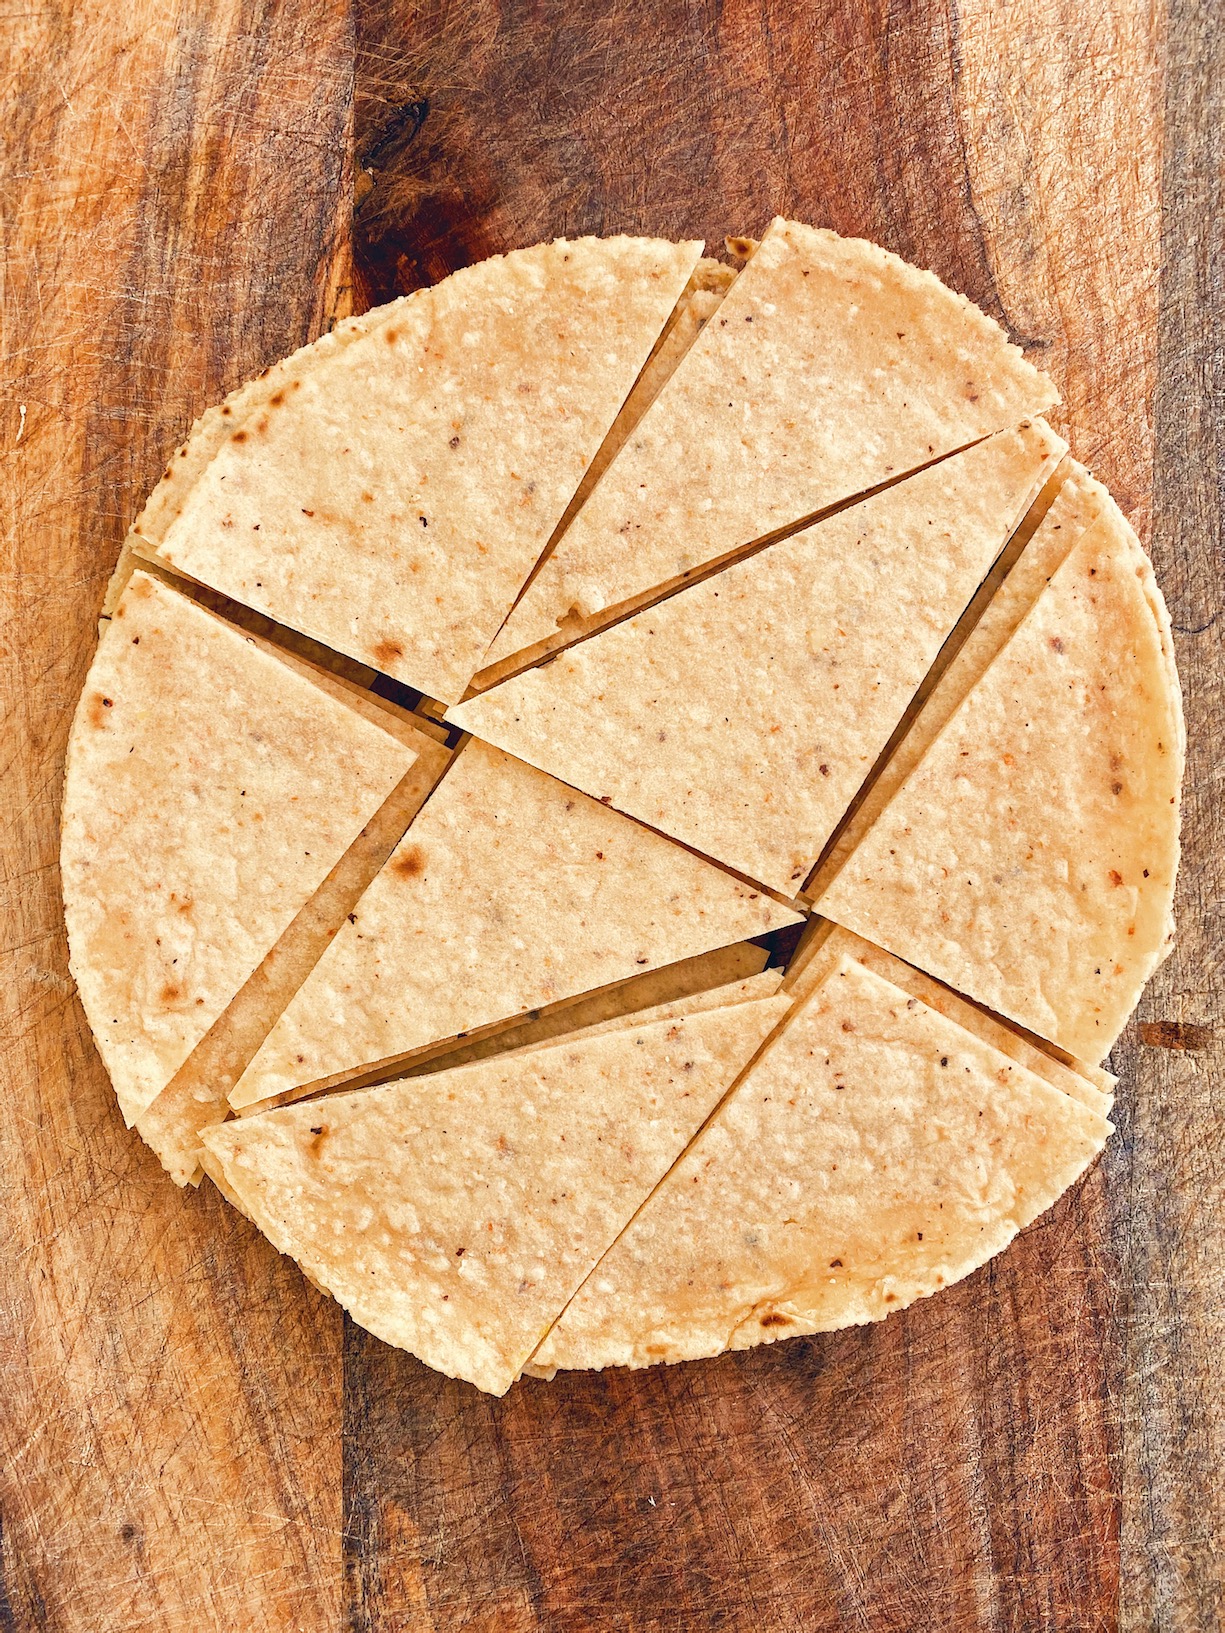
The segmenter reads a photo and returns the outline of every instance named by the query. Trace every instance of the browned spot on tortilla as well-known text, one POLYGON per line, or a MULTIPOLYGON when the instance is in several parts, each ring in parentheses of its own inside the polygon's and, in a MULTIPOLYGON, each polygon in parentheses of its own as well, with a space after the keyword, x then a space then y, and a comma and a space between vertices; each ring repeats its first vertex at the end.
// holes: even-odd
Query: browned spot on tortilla
POLYGON ((391 862, 391 871, 404 879, 418 877, 425 869, 425 858, 420 846, 409 845, 391 862))
POLYGON ((385 333, 385 340, 387 344, 393 344, 399 339, 399 331, 394 328, 389 328, 385 333))
POLYGON ((91 726, 99 730, 104 729, 107 713, 113 706, 113 700, 100 693, 96 693, 91 696, 88 708, 88 719, 91 726))
POLYGON ((767 1328, 789 1324, 788 1318, 780 1313, 774 1312, 770 1312, 760 1317, 760 1324, 763 1328, 767 1328))
POLYGON ((1061 654, 1064 652, 1064 645, 1060 636, 1051 636, 1049 643, 1054 651, 1061 654))
POLYGON ((270 398, 270 406, 278 406, 282 404, 285 399, 283 391, 279 391, 270 398))
POLYGON ((389 639, 383 639, 370 649, 377 665, 382 668, 389 666, 395 660, 404 656, 403 648, 399 643, 389 639))
POLYGON ((1123 883, 1123 877, 1117 870, 1111 869, 1108 875, 1111 885, 1115 887, 1120 887, 1123 883))
POLYGON ((173 983, 168 982, 163 987, 160 996, 162 1002, 168 1004, 172 1003, 180 999, 183 995, 182 989, 173 983))
POLYGON ((323 1143, 327 1136, 328 1130, 326 1125, 313 1126, 310 1130, 312 1137, 307 1146, 307 1152, 310 1156, 318 1157, 323 1143))
POLYGON ((247 439, 247 432, 244 430, 239 430, 234 433, 231 440, 236 443, 244 443, 247 439))

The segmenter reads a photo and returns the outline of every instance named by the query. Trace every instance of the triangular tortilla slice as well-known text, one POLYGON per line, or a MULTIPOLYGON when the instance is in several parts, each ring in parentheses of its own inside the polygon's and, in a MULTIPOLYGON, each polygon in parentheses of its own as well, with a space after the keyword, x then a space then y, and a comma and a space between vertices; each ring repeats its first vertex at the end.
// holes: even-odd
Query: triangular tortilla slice
POLYGON ((818 902, 819 910, 1084 1061, 1105 1057, 1173 938, 1172 897, 1178 858, 1179 797, 1184 755, 1181 707, 1165 609, 1146 555, 1112 505, 1081 538, 1010 639, 956 709, 818 902))
MULTIPOLYGON (((450 760, 449 751, 416 729, 405 716, 393 717, 373 699, 354 696, 348 700, 413 750, 417 758, 407 772, 172 1078, 136 1121, 134 1126, 178 1185, 198 1182, 202 1130, 229 1116, 228 1096, 275 1023, 396 846, 450 760)), ((327 675, 319 683, 349 698, 348 686, 327 675)))
POLYGON ((533 1358, 530 1371, 680 1361, 791 1336, 875 1321, 965 1276, 1002 1248, 1081 1174, 1106 1142, 1111 1124, 889 982, 846 957, 805 1000, 589 1277, 533 1358))
POLYGON ((126 1119, 130 1124, 162 1090, 411 765, 415 754, 390 731, 157 579, 139 572, 133 576, 100 642, 69 737, 60 862, 73 976, 126 1119))
POLYGON ((241 384, 220 403, 210 407, 194 421, 184 441, 175 449, 164 471, 129 530, 105 597, 101 615, 109 618, 139 560, 153 556, 171 523, 179 513, 186 497, 224 443, 279 392, 293 388, 293 382, 312 369, 317 362, 393 317, 413 294, 337 323, 335 328, 267 368, 260 375, 241 384))
POLYGON ((785 975, 785 989, 796 1002, 806 997, 822 983, 844 955, 851 958, 973 1034, 1102 1117, 1110 1115, 1116 1078, 1100 1069, 1079 1063, 1073 1067, 1055 1058, 1011 1026, 890 953, 841 926, 825 921, 831 931, 807 958, 793 960, 785 975))
POLYGON ((204 1140, 222 1179, 257 1225, 370 1331, 439 1369, 499 1396, 511 1385, 548 1326, 788 1008, 789 1000, 773 997, 674 1019, 631 1025, 399 1083, 269 1112, 206 1131, 204 1140))
POLYGON ((374 1066, 393 1065, 434 1043, 695 954, 801 921, 798 914, 669 841, 496 749, 471 739, 251 1063, 230 1099, 236 1108, 298 1090, 323 1089, 374 1066))
POLYGON ((1059 468, 1063 481, 1045 514, 1011 562, 1012 545, 1004 554, 984 589, 989 596, 977 621, 922 703, 920 708, 802 893, 814 902, 822 894, 964 698, 995 659, 1080 538, 1114 504, 1105 488, 1070 457, 1059 468))
POLYGON ((690 588, 448 712, 449 720, 788 896, 795 895, 981 581, 1067 446, 1040 422, 999 434, 690 588))
POLYGON ((393 319, 337 348, 272 395, 220 448, 164 532, 158 559, 436 698, 456 702, 541 551, 631 387, 699 257, 701 244, 670 245, 654 238, 560 241, 484 261, 411 298, 393 319))
POLYGON ((590 499, 516 608, 485 658, 486 667, 555 634, 566 620, 606 616, 705 564, 982 437, 1036 415, 1059 399, 1051 382, 1028 363, 995 323, 936 279, 872 244, 777 219, 590 499))

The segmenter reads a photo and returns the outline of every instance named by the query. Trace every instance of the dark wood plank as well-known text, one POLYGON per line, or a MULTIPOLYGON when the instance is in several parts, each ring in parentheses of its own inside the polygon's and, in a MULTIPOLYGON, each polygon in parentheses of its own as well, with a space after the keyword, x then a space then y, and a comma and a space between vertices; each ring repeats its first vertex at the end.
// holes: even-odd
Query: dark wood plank
MULTIPOLYGON (((521 1384, 501 1403, 478 1398, 349 1328, 345 1346, 347 1594, 353 1629, 805 1629, 1112 1629, 1118 1624, 1120 1442, 1112 1405, 1123 1386, 1103 1171, 1097 1171, 995 1266, 886 1326, 675 1370, 521 1384)), ((480 256, 560 232, 654 231, 674 236, 758 230, 775 209, 876 239, 935 270, 996 314, 1065 384, 1064 428, 1144 524, 1152 479, 1148 426, 1156 351, 1160 58, 1151 18, 1122 3, 1089 18, 1044 0, 1018 5, 786 5, 614 7, 578 26, 562 5, 482 2, 461 13, 444 4, 358 6, 357 134, 371 171, 355 235, 358 281, 367 298, 384 298, 480 256)))
POLYGON ((4 830, 0 1187, 5 1243, 0 1322, 3 1584, 0 1627, 90 1633, 189 1628, 324 1629, 339 1622, 340 1318, 210 1190, 180 1194, 122 1122, 68 977, 57 869, 61 761, 69 721, 95 639, 97 610, 126 522, 195 411, 310 333, 321 320, 343 193, 351 57, 348 19, 325 4, 31 6, 5 19, 6 93, 3 578, 4 830))
POLYGON ((1221 552, 1225 507, 1225 370, 1221 339, 1225 317, 1225 44, 1219 10, 1190 0, 1175 0, 1169 15, 1163 189, 1164 211, 1153 555, 1171 609, 1190 737, 1179 904, 1179 935, 1174 954, 1153 982, 1115 1057, 1135 1087, 1107 1162, 1112 1237, 1120 1266, 1116 1337, 1123 1356, 1118 1400, 1125 1541, 1121 1626, 1128 1633, 1157 1629, 1204 1630, 1225 1627, 1225 1262, 1220 1230, 1225 1208, 1225 982, 1221 968, 1225 940, 1225 817, 1222 812, 1219 737, 1225 706, 1225 588, 1221 552))

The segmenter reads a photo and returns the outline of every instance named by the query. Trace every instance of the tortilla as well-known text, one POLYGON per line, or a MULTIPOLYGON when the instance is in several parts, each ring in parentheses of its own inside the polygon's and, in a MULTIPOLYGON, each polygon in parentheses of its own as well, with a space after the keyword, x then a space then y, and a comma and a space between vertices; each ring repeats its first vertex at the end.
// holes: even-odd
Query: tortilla
MULTIPOLYGON (((370 717, 415 751, 414 763, 229 1004, 159 1095, 136 1120, 135 1126, 177 1185, 196 1183, 200 1176, 201 1130, 229 1116, 228 1096, 271 1029, 377 873, 383 867, 450 760, 448 751, 410 726, 405 717, 393 718, 371 697, 363 705, 370 717)), ((344 685, 326 676, 323 685, 339 685, 344 696, 344 685)))
POLYGON ((213 405, 195 420, 182 444, 176 449, 125 538, 118 563, 104 598, 102 615, 109 618, 139 560, 153 555, 189 492, 223 444, 258 411, 266 407, 273 395, 288 387, 322 359, 393 317, 413 294, 337 323, 334 329, 274 364, 235 389, 219 404, 213 405))
POLYGON ((1015 425, 1059 401, 1055 389, 972 303, 877 246, 776 218, 711 322, 692 346, 485 656, 485 667, 548 638, 574 616, 576 630, 611 616, 682 576, 993 432, 1015 425))
POLYGON ((1067 447, 1042 421, 998 434, 582 642, 557 658, 447 712, 450 721, 789 897, 799 889, 983 577, 1067 447))
POLYGON ((393 319, 337 348, 272 396, 219 450, 166 529, 158 559, 436 698, 457 701, 609 428, 687 281, 702 245, 624 238, 559 241, 487 260, 417 294, 393 319))
POLYGON ((1056 1059, 1005 1022, 978 1007, 900 959, 842 927, 829 924, 830 933, 806 959, 794 959, 786 972, 785 989, 795 1001, 801 1000, 821 984, 844 955, 851 958, 989 1044, 998 1051, 1103 1117, 1110 1113, 1116 1080, 1108 1073, 1081 1064, 1077 1070, 1056 1059))
POLYGON ((280 1250, 290 1254, 368 1330, 442 1371, 498 1396, 507 1390, 555 1317, 789 1006, 775 997, 567 1041, 405 1082, 273 1111, 205 1131, 205 1145, 243 1208, 280 1250))
POLYGON ((532 1371, 692 1360, 785 1337, 873 1322, 965 1276, 1003 1248, 1085 1170, 1112 1131, 1109 1123, 879 976, 844 956, 822 984, 806 999, 595 1269, 533 1357, 532 1371))
POLYGON ((116 608, 90 670, 70 735, 63 813, 61 866, 72 969, 85 1011, 129 1125, 162 1090, 411 765, 415 755, 389 732, 154 577, 136 572, 116 608))
POLYGON ((1181 703, 1169 647, 1168 619, 1147 558, 1118 511, 1110 505, 1080 539, 999 654, 964 698, 817 903, 822 914, 883 945, 954 988, 1086 1061, 1107 1055, 1173 936, 1172 897, 1178 858, 1179 794, 1184 755, 1181 703))
MULTIPOLYGON (((701 331, 718 308, 736 275, 732 267, 704 258, 698 262, 664 330, 576 490, 519 596, 525 594, 558 542, 666 382, 701 331)), ((474 676, 470 688, 483 689, 499 681, 501 665, 493 665, 474 676)))
POLYGON ((978 606, 979 616, 873 781, 802 894, 815 901, 824 891, 962 701, 998 655, 1082 535, 1113 503, 1104 487, 1074 460, 1066 459, 1066 477, 1040 522, 1011 562, 1011 544, 1000 560, 1007 569, 996 583, 983 586, 989 593, 978 606))
POLYGON ((326 1088, 371 1067, 393 1066, 431 1044, 686 957, 800 921, 799 915, 662 837, 493 748, 471 739, 269 1036, 230 1098, 236 1109, 285 1093, 326 1088))

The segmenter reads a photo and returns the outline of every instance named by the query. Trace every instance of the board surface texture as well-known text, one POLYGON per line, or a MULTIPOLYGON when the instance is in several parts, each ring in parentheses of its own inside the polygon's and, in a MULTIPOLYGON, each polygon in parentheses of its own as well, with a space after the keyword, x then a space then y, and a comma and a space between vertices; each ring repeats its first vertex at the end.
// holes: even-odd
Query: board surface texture
POLYGON ((169 7, 87 0, 15 13, 8 30, 3 448, 4 875, 0 1307, 0 1629, 30 1633, 139 1633, 185 1628, 422 1633, 874 1633, 1213 1630, 1222 1622, 1225 1436, 1222 1092, 1221 831, 1213 729, 1225 706, 1220 594, 1222 221, 1223 32, 1202 0, 1071 8, 1058 0, 679 4, 582 12, 559 4, 178 0, 169 7), (676 1368, 524 1380, 498 1401, 438 1375, 352 1326, 207 1185, 181 1194, 122 1123, 68 973, 56 861, 64 746, 122 533, 195 413, 337 319, 503 250, 564 234, 651 233, 674 239, 760 232, 774 212, 877 240, 981 303, 1064 392, 1052 423, 1117 497, 1150 549, 1174 619, 1190 736, 1178 942, 1112 1054, 1119 1133, 1100 1164, 998 1262, 887 1323, 676 1368))

